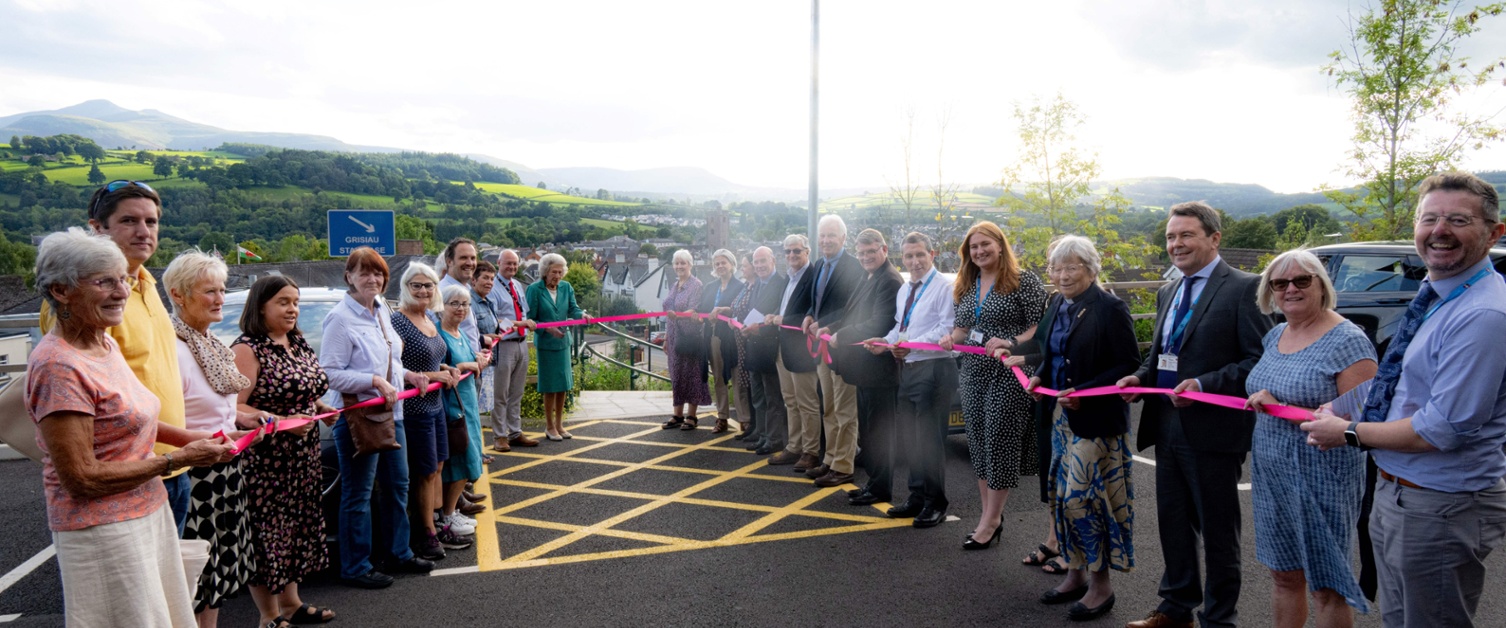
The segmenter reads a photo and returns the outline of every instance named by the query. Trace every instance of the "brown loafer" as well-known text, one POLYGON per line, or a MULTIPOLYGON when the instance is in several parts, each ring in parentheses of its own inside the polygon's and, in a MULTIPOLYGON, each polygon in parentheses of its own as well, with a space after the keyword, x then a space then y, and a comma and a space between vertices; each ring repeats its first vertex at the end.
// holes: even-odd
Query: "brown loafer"
POLYGON ((494 443, 494 449, 499 452, 506 453, 511 451, 511 447, 508 440, 500 439, 496 439, 494 443))
POLYGON ((512 446, 531 447, 535 447, 539 445, 539 441, 520 434, 519 436, 511 438, 509 442, 512 446))
POLYGON ((782 465, 794 464, 801 459, 801 455, 787 451, 781 451, 776 453, 768 458, 768 464, 777 466, 782 465))
POLYGON ((803 473, 806 477, 814 480, 825 475, 831 471, 829 465, 823 464, 808 469, 803 473))
POLYGON ((852 473, 843 473, 833 470, 814 480, 815 486, 822 487, 834 487, 843 485, 849 483, 854 479, 852 473))
POLYGON ((803 473, 813 468, 820 466, 820 459, 814 455, 810 454, 802 454, 797 462, 791 471, 798 473, 803 473))
POLYGON ((485 510, 485 506, 477 503, 470 503, 462 503, 457 506, 457 510, 468 516, 473 516, 485 510))
POLYGON ((475 493, 468 491, 462 492, 462 497, 466 500, 475 503, 482 503, 487 499, 488 495, 475 493))
POLYGON ((1145 619, 1127 623, 1125 628, 1192 628, 1194 624, 1191 620, 1177 620, 1158 611, 1152 611, 1145 619))

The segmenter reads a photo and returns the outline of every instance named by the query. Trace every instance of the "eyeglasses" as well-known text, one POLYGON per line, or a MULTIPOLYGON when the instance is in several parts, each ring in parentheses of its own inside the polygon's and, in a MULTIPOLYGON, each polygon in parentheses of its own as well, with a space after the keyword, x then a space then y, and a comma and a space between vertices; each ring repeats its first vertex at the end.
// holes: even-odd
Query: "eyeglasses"
POLYGON ((1076 273, 1084 270, 1085 266, 1081 265, 1049 265, 1047 269, 1048 274, 1055 273, 1076 273))
POLYGON ((122 189, 129 186, 135 186, 155 194, 155 190, 148 185, 137 181, 125 180, 115 180, 106 184, 103 189, 105 193, 98 196, 94 203, 89 209, 88 214, 90 218, 96 218, 98 210, 105 197, 122 189))
POLYGON ((421 283, 413 282, 408 284, 408 288, 412 291, 432 291, 435 287, 435 283, 421 283))
POLYGON ((132 288, 135 284, 134 278, 127 275, 123 275, 116 277, 110 277, 84 281, 85 284, 92 285, 107 292, 113 292, 121 287, 132 288))
POLYGON ((1300 290, 1304 290, 1310 287, 1316 275, 1309 274, 1287 279, 1273 279, 1268 282, 1269 287, 1277 293, 1286 291, 1289 285, 1294 285, 1300 290))
POLYGON ((469 302, 447 302, 445 307, 453 308, 462 309, 471 307, 469 302))
POLYGON ((805 249, 801 248, 795 249, 785 249, 784 252, 787 256, 790 255, 797 255, 805 252, 805 249))
POLYGON ((1473 224, 1478 218, 1474 216, 1459 214, 1440 215, 1436 214, 1424 214, 1418 216, 1416 221, 1418 225, 1429 228, 1433 228, 1441 221, 1446 221, 1451 228, 1466 228, 1473 224))

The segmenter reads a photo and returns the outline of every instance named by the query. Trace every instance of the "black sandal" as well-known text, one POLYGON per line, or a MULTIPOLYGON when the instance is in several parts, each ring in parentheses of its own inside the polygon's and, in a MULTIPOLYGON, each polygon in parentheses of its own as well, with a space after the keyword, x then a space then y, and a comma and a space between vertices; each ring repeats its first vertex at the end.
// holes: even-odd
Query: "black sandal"
POLYGON ((1056 557, 1060 556, 1060 552, 1052 550, 1043 544, 1039 544, 1037 550, 1028 555, 1022 562, 1023 565, 1030 566, 1043 566, 1056 557))
POLYGON ((694 417, 687 417, 683 420, 683 424, 678 428, 683 431, 692 431, 698 429, 698 419, 694 417))
POLYGON ((324 609, 305 603, 300 606, 297 610, 288 617, 288 622, 295 625, 316 624, 328 623, 337 617, 331 609, 324 609))
POLYGON ((684 417, 677 415, 672 415, 672 419, 662 424, 661 428, 666 430, 681 427, 685 421, 684 417))
POLYGON ((1062 561, 1063 560, 1060 556, 1051 558, 1041 566, 1041 570, 1047 574, 1060 575, 1068 573, 1069 569, 1062 561))
POLYGON ((284 618, 279 615, 265 625, 265 628, 285 628, 292 625, 284 618))

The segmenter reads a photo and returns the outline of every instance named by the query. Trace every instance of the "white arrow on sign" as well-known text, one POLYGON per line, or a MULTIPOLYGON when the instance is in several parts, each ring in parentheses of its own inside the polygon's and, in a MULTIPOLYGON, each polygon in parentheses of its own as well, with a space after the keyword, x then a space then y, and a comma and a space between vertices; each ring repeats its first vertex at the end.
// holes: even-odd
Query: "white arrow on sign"
POLYGON ((363 222, 359 220, 353 216, 348 216, 349 219, 364 228, 367 233, 372 233, 376 230, 374 226, 363 222))

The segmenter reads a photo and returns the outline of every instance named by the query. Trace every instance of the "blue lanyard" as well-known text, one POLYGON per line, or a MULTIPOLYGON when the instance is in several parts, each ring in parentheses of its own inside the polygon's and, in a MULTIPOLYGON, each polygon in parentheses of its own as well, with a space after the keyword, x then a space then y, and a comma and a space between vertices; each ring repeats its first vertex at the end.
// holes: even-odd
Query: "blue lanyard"
POLYGON ((988 293, 983 293, 981 287, 981 277, 975 278, 975 292, 978 296, 975 306, 975 313, 974 326, 981 325, 981 308, 982 304, 991 293, 993 289, 997 284, 997 276, 995 282, 990 287, 988 293))
POLYGON ((1431 307, 1423 317, 1424 322, 1446 304, 1450 301, 1459 297, 1473 285, 1490 273, 1492 269, 1488 267, 1480 271, 1450 292, 1448 296, 1431 307))
POLYGON ((910 319, 914 309, 919 305, 920 299, 929 285, 938 272, 933 268, 926 280, 922 285, 911 301, 910 308, 905 311, 902 323, 903 328, 908 329, 910 319))
POLYGON ((713 308, 721 306, 720 299, 722 292, 724 286, 719 281, 716 294, 713 304, 713 308))
MULTIPOLYGON (((1180 339, 1195 311, 1195 306, 1200 299, 1203 293, 1199 292, 1190 305, 1187 313, 1173 328, 1172 333, 1165 344, 1165 347, 1178 347, 1177 343, 1180 339)), ((1183 292, 1179 289, 1176 299, 1172 305, 1172 313, 1179 307, 1183 292)), ((1193 277, 1186 277, 1183 281, 1191 281, 1193 277)))

